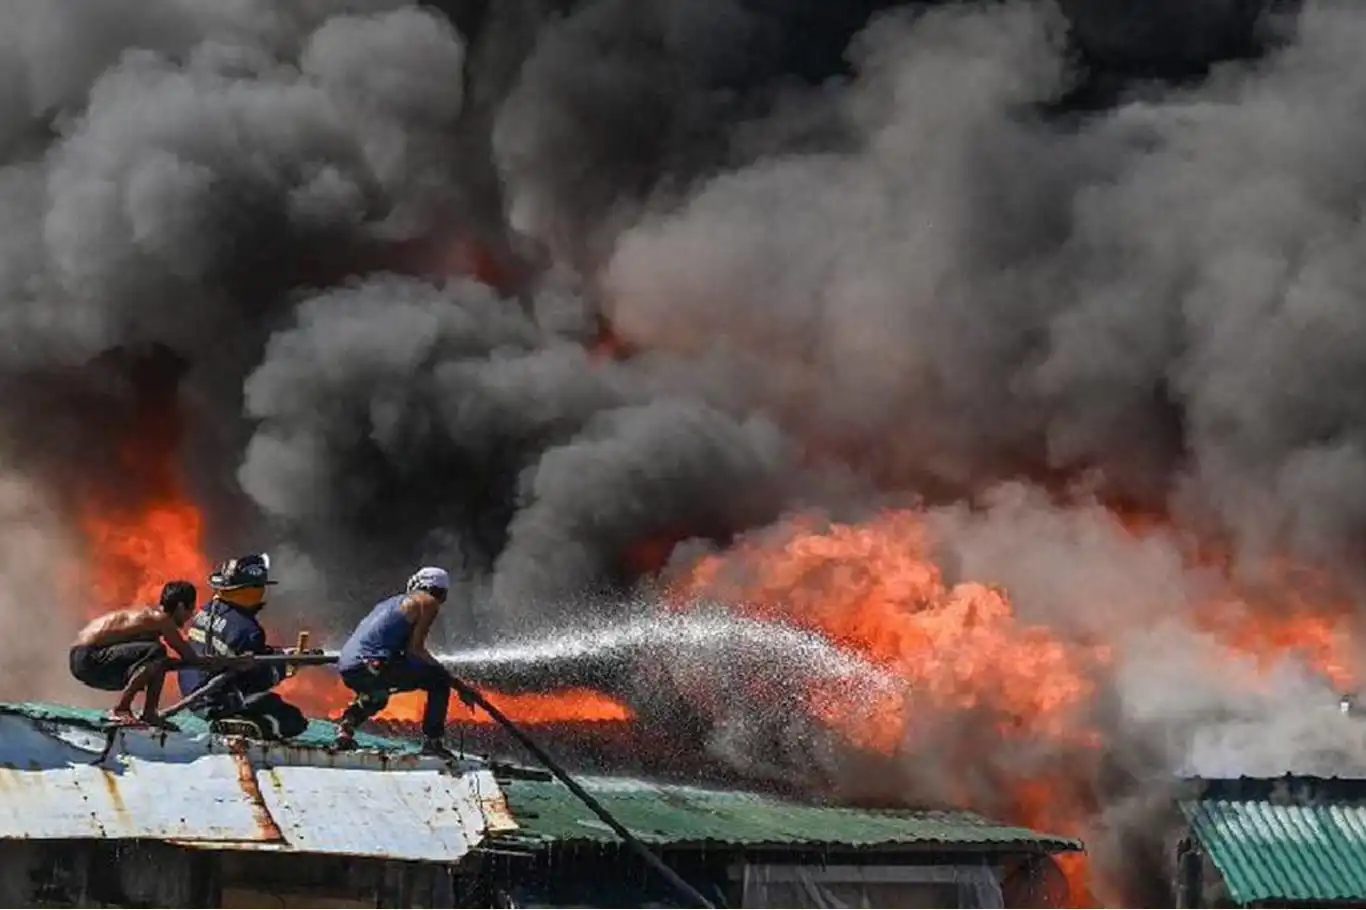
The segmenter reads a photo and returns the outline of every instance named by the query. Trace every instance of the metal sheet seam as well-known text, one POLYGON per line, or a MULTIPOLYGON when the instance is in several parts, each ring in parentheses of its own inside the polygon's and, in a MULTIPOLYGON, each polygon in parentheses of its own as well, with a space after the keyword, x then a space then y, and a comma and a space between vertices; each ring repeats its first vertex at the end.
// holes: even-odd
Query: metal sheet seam
POLYGON ((272 815, 259 787, 256 776, 256 771, 247 753, 244 741, 234 739, 229 742, 229 750, 237 770, 239 786, 251 805, 252 814, 257 823, 262 839, 268 842, 275 841, 287 841, 280 827, 272 815))
POLYGON ((490 773, 474 774, 474 786, 477 804, 480 809, 485 829, 489 831, 507 832, 516 831, 519 827, 506 803, 506 797, 494 776, 490 773), (491 784, 492 794, 486 796, 483 786, 485 782, 491 784))

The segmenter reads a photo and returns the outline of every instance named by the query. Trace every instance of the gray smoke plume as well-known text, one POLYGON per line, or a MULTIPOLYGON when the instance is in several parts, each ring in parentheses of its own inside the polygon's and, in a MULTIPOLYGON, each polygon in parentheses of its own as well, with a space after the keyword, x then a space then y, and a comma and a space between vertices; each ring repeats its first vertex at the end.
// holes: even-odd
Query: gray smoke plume
POLYGON ((60 519, 40 491, 22 477, 0 465, 0 642, 0 699, 24 700, 40 693, 48 697, 74 699, 77 704, 90 702, 90 693, 69 676, 64 660, 59 659, 83 622, 89 606, 80 595, 86 580, 74 569, 76 549, 60 519))
MULTIPOLYGON (((741 526, 774 517, 782 500, 780 479, 790 474, 782 436, 760 416, 740 420, 696 400, 672 399, 634 366, 594 362, 579 343, 583 315, 552 304, 528 312, 473 281, 445 286, 390 276, 302 302, 296 326, 272 338, 262 363, 246 384, 248 413, 261 423, 240 471, 244 489, 271 514, 307 528, 365 530, 368 552, 356 555, 391 572, 389 585, 417 551, 448 560, 440 541, 460 540, 461 569, 493 574, 491 631, 505 632, 518 621, 558 619, 556 598, 583 596, 616 575, 628 547, 664 530, 741 526)), ((333 537, 313 542, 340 553, 348 540, 333 537)))
MULTIPOLYGON (((137 498, 156 482, 115 456, 131 435, 175 452, 209 521, 212 555, 271 547, 294 589, 281 588, 279 611, 334 638, 421 562, 445 563, 458 577, 445 645, 592 628, 599 644, 655 622, 656 601, 631 589, 745 535, 759 541, 808 508, 847 521, 919 500, 949 580, 1005 585, 1022 622, 1073 646, 1103 639, 1115 652, 1085 719, 1107 742, 1105 780, 1075 779, 1098 844, 1125 844, 1174 774, 1357 767, 1362 761, 1345 718, 1306 731, 1306 703, 1336 704, 1332 689, 1291 654, 1269 670, 1233 653, 1199 618, 1212 600, 1235 599, 1287 557, 1315 564, 1347 594, 1331 606, 1351 619, 1362 576, 1353 558, 1366 526, 1366 411, 1360 259, 1366 14, 1348 3, 1308 0, 1294 25, 1247 3, 1031 2, 908 4, 806 0, 617 0, 408 3, 397 0, 74 2, 18 0, 0 10, 0 369, 0 627, 34 596, 33 567, 76 561, 75 507, 94 490, 137 498), (1230 554, 1233 567, 1193 567, 1185 532, 1134 533, 1115 503, 1160 516, 1230 554)), ((899 757, 879 776, 827 738, 794 697, 830 652, 755 648, 734 618, 658 632, 688 648, 626 647, 612 686, 667 732, 683 703, 702 720, 716 758, 757 777, 792 776, 863 797, 870 778, 916 797, 952 790, 978 809, 1010 813, 1003 782, 1072 764, 1067 745, 1040 740, 1007 752, 979 713, 924 718, 945 749, 899 757), (714 703, 697 693, 711 666, 768 696, 714 703)), ((6 694, 51 694, 56 643, 6 658, 6 694)), ((551 659, 528 675, 557 685, 604 680, 601 662, 551 659)), ((1274 599, 1245 606, 1247 621, 1293 608, 1274 599)))
POLYGON ((1233 533, 1246 548, 1289 542, 1317 556, 1354 544, 1362 524, 1360 373, 1351 250, 1357 241, 1354 150, 1362 142, 1349 111, 1363 88, 1350 37, 1366 26, 1354 11, 1321 4, 1305 11, 1298 42, 1259 67, 1221 71, 1205 86, 1122 107, 1067 129, 1051 127, 1027 109, 1057 96, 1065 75, 1051 19, 1027 4, 988 11, 967 8, 882 21, 860 38, 859 75, 843 99, 856 149, 765 160, 704 182, 681 210, 645 220, 619 241, 605 279, 614 324, 629 342, 684 349, 718 340, 760 359, 754 368, 791 377, 788 388, 754 387, 766 394, 801 396, 803 431, 865 447, 914 425, 916 439, 893 443, 894 471, 955 484, 1013 466, 1005 455, 1055 472, 1097 466, 1126 494, 1165 490, 1169 507, 1233 533))

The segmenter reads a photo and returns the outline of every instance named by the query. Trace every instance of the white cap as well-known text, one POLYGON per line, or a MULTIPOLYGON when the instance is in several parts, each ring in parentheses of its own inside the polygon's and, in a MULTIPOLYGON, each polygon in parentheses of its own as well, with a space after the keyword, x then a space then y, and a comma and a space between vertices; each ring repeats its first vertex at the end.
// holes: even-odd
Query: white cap
POLYGON ((435 589, 449 590, 450 586, 449 574, 444 569, 437 567, 423 567, 411 576, 407 583, 406 590, 410 592, 416 590, 422 589, 426 590, 435 589))

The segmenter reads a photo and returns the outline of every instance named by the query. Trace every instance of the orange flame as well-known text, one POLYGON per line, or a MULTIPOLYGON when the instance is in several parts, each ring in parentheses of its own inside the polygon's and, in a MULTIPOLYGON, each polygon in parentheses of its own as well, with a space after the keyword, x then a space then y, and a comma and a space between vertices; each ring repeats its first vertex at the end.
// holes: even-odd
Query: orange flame
MULTIPOLYGON (((933 559, 931 538, 922 514, 906 510, 884 512, 863 525, 823 524, 803 517, 722 553, 703 558, 673 586, 681 602, 698 597, 735 604, 738 610, 813 631, 859 654, 909 683, 909 698, 870 705, 852 703, 850 691, 831 686, 806 693, 813 716, 861 748, 888 754, 915 754, 955 748, 937 738, 936 720, 970 712, 992 736, 971 741, 976 755, 950 756, 945 764, 972 770, 938 786, 945 800, 965 808, 1006 814, 1008 820, 1051 833, 1082 837, 1096 812, 1096 796, 1086 789, 1100 758, 1101 735, 1088 718, 1103 675, 1115 658, 1112 646, 1063 638, 1052 630, 1021 621, 1005 591, 975 583, 948 584, 933 559), (981 749, 999 747, 1025 754, 1024 743, 1048 743, 1044 757, 1017 771, 980 768, 981 749), (992 791, 990 808, 981 806, 983 777, 992 791), (968 789, 969 777, 980 782, 976 794, 968 789)), ((1252 655, 1263 668, 1294 654, 1341 687, 1355 681, 1345 599, 1327 599, 1325 584, 1307 584, 1300 572, 1285 577, 1256 596, 1242 592, 1206 606, 1192 620, 1235 653, 1252 655)), ((1084 854, 1061 857, 1073 906, 1096 906, 1096 890, 1084 854)), ((1156 529, 1142 524, 1130 530, 1136 536, 1156 529)))
POLYGON ((211 570, 203 551, 203 519, 200 511, 185 491, 173 448, 175 421, 144 419, 147 441, 136 432, 120 452, 120 459, 130 476, 142 479, 145 491, 139 500, 127 501, 97 494, 87 497, 78 520, 88 546, 90 579, 94 599, 90 612, 158 602, 161 586, 169 580, 183 579, 201 586, 211 570))
MULTIPOLYGON (((1198 607, 1193 618, 1195 627, 1216 636, 1222 645, 1252 659, 1264 673, 1286 658, 1298 658, 1342 692, 1354 688, 1359 682, 1355 611, 1352 598, 1328 572, 1275 556, 1259 565, 1254 581, 1229 581, 1227 590, 1198 607)), ((1185 560, 1190 567, 1214 571, 1227 580, 1237 577, 1232 551, 1214 541, 1197 539, 1185 533, 1185 560)), ((1112 512, 1134 537, 1171 533, 1177 527, 1168 517, 1112 512)))
POLYGON ((1278 661, 1293 655, 1317 671, 1341 692, 1357 686, 1354 615, 1350 600, 1324 574, 1278 561, 1255 590, 1245 591, 1237 598, 1225 598, 1207 605, 1196 617, 1201 626, 1216 635, 1229 647, 1254 658, 1260 669, 1267 670, 1278 661))
POLYGON ((142 511, 130 510, 106 512, 90 511, 83 517, 82 524, 92 556, 92 584, 97 610, 140 604, 156 604, 162 584, 173 579, 185 579, 201 585, 209 573, 209 564, 201 549, 202 521, 198 511, 190 502, 171 499, 151 506, 142 511))
MULTIPOLYGON (((832 686, 807 693, 813 715, 863 748, 887 753, 936 747, 919 721, 947 713, 976 712, 989 718, 1000 740, 1042 737, 1066 742, 1085 755, 1099 743, 1096 732, 1087 725, 1084 713, 1096 689, 1093 673, 1112 659, 1108 648, 1064 642, 1046 629, 1020 622, 1003 590, 972 583, 948 585, 930 556, 931 540, 922 516, 912 511, 890 511, 861 526, 797 519, 767 539, 743 543, 727 553, 705 557, 674 588, 681 598, 703 597, 737 604, 748 613, 817 632, 910 683, 910 696, 905 702, 885 700, 875 705, 850 705, 847 691, 832 686)), ((1077 835, 1080 816, 1058 811, 1062 790, 1035 780, 1006 782, 1016 789, 1009 800, 1026 824, 1056 833, 1077 835)), ((1075 900, 1091 905, 1082 860, 1063 864, 1075 900)), ((949 793, 950 798, 967 804, 970 795, 949 793)))
MULTIPOLYGON (((818 632, 912 682, 914 691, 941 709, 966 710, 987 706, 998 713, 1004 728, 1020 733, 1072 734, 1071 716, 1094 692, 1089 667, 1110 660, 1107 648, 1068 646, 1045 629, 1019 623, 1004 591, 975 583, 946 586, 940 570, 928 557, 930 543, 924 523, 914 512, 888 512, 865 526, 833 525, 821 530, 809 519, 792 524, 782 539, 764 544, 744 544, 727 555, 704 557, 678 591, 687 596, 703 595, 746 604, 747 611, 818 632)), ((897 734, 907 731, 911 719, 904 709, 883 716, 881 722, 897 734)))
MULTIPOLYGON (((513 721, 527 724, 554 723, 569 721, 630 721, 634 716, 627 707, 608 697, 588 690, 564 690, 559 692, 514 695, 485 691, 484 695, 513 721)), ((280 694, 310 712, 336 719, 352 696, 335 674, 304 671, 280 685, 280 694)), ((378 719, 417 723, 421 718, 426 695, 419 692, 395 694, 378 719)), ((452 698, 447 717, 449 723, 492 723, 485 711, 467 709, 458 699, 452 698)))

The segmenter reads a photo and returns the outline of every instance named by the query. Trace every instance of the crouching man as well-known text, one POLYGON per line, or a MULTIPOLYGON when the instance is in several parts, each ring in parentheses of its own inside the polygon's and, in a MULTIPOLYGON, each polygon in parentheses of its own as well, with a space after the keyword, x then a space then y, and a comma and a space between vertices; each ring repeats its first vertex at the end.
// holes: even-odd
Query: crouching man
POLYGON ((358 726, 384 709, 392 692, 425 691, 426 697, 422 723, 422 753, 450 759, 455 757, 444 744, 444 732, 452 681, 448 671, 427 651, 426 642, 433 622, 449 592, 449 577, 444 568, 424 567, 409 578, 404 593, 392 596, 378 603, 357 627, 340 651, 338 669, 344 684, 358 695, 345 710, 339 723, 338 750, 355 748, 354 733, 358 726))
POLYGON ((197 663, 199 658, 179 632, 194 610, 198 592, 189 581, 172 581, 163 586, 158 607, 134 607, 107 613, 90 622, 81 630, 69 652, 70 673, 81 683, 97 690, 122 692, 112 711, 112 719, 121 724, 143 723, 174 731, 175 725, 160 717, 158 709, 165 676, 169 668, 167 646, 185 662, 197 663), (132 703, 139 692, 144 693, 142 716, 136 719, 132 712, 132 703))
MULTIPOLYGON (((187 634, 193 652, 204 658, 239 658, 260 655, 292 653, 294 649, 278 649, 267 644, 265 631, 257 617, 265 605, 267 586, 277 583, 269 577, 270 563, 267 554, 253 554, 232 559, 218 566, 208 581, 214 597, 195 617, 187 634)), ((271 690, 287 677, 286 665, 257 665, 231 672, 231 677, 191 710, 209 721, 213 731, 265 739, 288 739, 303 733, 309 724, 303 712, 271 690)), ((219 678, 219 672, 188 666, 179 672, 179 685, 183 696, 187 696, 219 678)))

